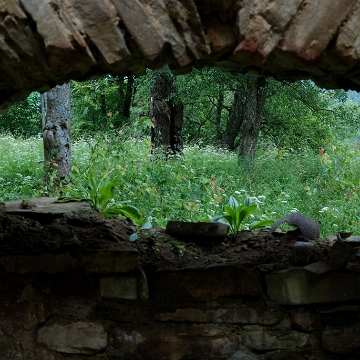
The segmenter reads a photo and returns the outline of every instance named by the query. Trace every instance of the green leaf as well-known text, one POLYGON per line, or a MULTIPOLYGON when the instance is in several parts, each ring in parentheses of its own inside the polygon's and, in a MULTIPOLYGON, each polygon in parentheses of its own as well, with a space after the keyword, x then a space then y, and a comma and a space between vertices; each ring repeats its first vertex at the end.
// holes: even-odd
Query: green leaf
POLYGON ((136 241, 138 239, 138 235, 136 231, 135 233, 131 234, 129 238, 129 241, 132 242, 136 241))
POLYGON ((240 226, 243 220, 242 216, 242 212, 246 209, 246 206, 244 205, 240 205, 236 208, 235 217, 235 225, 236 231, 238 231, 240 230, 240 226))
POLYGON ((247 195, 244 201, 244 205, 247 206, 251 206, 252 205, 252 201, 250 197, 248 196, 247 195))
POLYGON ((139 230, 148 230, 152 228, 152 226, 151 222, 147 221, 149 222, 147 222, 141 226, 139 230))
POLYGON ((221 220, 223 216, 221 215, 217 215, 213 217, 212 217, 210 221, 212 222, 216 222, 220 220, 220 218, 221 220))
POLYGON ((229 206, 234 210, 236 210, 239 205, 236 199, 232 196, 230 196, 229 201, 229 206))
POLYGON ((129 205, 120 205, 114 204, 106 209, 102 214, 106 216, 105 214, 112 214, 109 216, 114 216, 121 215, 125 217, 130 219, 133 223, 137 225, 139 220, 141 216, 138 209, 136 207, 129 205))
POLYGON ((209 222, 209 218, 205 217, 204 218, 200 218, 196 221, 198 222, 202 222, 205 223, 209 222))
POLYGON ((254 222, 249 225, 249 229, 253 230, 254 229, 259 229, 264 228, 268 226, 272 226, 274 222, 273 220, 264 219, 256 222, 254 222))
POLYGON ((239 221, 240 223, 244 221, 245 219, 255 211, 257 207, 256 205, 251 205, 253 206, 244 207, 246 208, 242 209, 239 215, 239 221))
POLYGON ((235 221, 236 215, 236 210, 229 206, 225 205, 224 207, 224 211, 226 214, 227 215, 231 216, 235 221))

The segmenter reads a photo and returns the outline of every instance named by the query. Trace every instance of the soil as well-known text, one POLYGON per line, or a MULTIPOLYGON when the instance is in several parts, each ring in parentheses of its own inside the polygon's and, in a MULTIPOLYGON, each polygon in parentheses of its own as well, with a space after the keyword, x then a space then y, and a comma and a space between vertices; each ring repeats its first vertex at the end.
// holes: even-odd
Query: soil
MULTIPOLYGON (((302 237, 300 231, 296 230, 285 233, 276 232, 271 234, 267 231, 256 232, 244 231, 218 242, 211 241, 200 246, 191 241, 182 240, 167 234, 164 228, 156 228, 139 232, 139 238, 134 242, 129 241, 129 236, 137 230, 129 220, 118 218, 105 218, 85 203, 72 203, 60 204, 54 203, 55 198, 41 198, 14 202, 0 203, 0 255, 19 254, 35 255, 42 253, 53 253, 95 251, 103 250, 120 251, 136 249, 140 254, 140 264, 148 271, 159 271, 195 268, 203 268, 214 265, 229 264, 235 263, 247 267, 256 267, 263 271, 268 271, 284 269, 294 265, 293 258, 293 249, 296 241, 309 241, 302 237)), ((314 251, 309 262, 321 261, 327 256, 331 247, 329 243, 320 239, 310 241, 314 244, 314 251)))

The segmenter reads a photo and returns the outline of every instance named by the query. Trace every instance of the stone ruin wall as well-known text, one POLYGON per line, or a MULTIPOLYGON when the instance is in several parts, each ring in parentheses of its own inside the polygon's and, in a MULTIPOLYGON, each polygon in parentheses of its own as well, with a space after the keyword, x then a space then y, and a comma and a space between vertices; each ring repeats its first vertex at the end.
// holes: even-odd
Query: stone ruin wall
POLYGON ((179 271, 145 272, 138 265, 138 257, 135 251, 94 251, 96 252, 28 255, 1 255, 0 308, 0 359, 44 359, 48 360, 69 359, 145 359, 149 360, 212 359, 241 360, 274 359, 360 359, 360 278, 359 269, 335 271, 320 275, 312 274, 298 267, 270 273, 242 267, 241 262, 179 271))

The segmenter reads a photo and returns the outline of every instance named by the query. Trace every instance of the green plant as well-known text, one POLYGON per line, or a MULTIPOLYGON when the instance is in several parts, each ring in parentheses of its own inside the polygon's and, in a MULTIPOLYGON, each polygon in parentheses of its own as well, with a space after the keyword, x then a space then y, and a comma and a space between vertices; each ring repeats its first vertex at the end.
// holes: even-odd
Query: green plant
POLYGON ((171 248, 170 246, 171 251, 172 251, 178 254, 180 257, 184 255, 185 250, 185 246, 180 244, 177 240, 174 240, 171 244, 171 248))
POLYGON ((118 202, 113 201, 115 187, 117 186, 117 182, 106 179, 109 173, 106 173, 101 180, 97 180, 92 170, 88 172, 88 184, 86 188, 83 187, 80 191, 68 188, 62 189, 67 194, 58 198, 57 202, 82 201, 89 202, 94 210, 96 210, 106 217, 109 217, 121 215, 131 220, 137 226, 141 217, 138 208, 128 204, 131 200, 118 202))
MULTIPOLYGON (((229 233, 234 234, 243 229, 245 220, 256 210, 257 206, 258 205, 252 204, 251 197, 247 196, 244 201, 244 204, 239 205, 238 201, 232 196, 230 196, 228 204, 224 206, 224 212, 225 214, 220 217, 229 224, 230 228, 229 233)), ((249 225, 250 229, 262 228, 272 224, 274 222, 271 220, 264 219, 253 223, 249 225)))

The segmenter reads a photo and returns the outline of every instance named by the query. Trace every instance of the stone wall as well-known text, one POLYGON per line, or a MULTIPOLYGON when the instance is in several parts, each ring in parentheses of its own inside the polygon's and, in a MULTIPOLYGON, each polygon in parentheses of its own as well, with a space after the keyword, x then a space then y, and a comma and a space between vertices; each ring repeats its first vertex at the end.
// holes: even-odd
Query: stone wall
POLYGON ((4 111, 17 101, 24 99, 32 90, 46 91, 58 84, 63 84, 71 79, 82 80, 109 73, 122 76, 132 73, 140 76, 148 68, 158 68, 167 63, 178 74, 190 71, 192 67, 217 66, 227 71, 257 74, 261 76, 271 76, 280 80, 297 80, 310 78, 323 87, 351 89, 360 91, 360 50, 359 34, 360 0, 325 1, 279 0, 254 0, 250 1, 228 0, 179 0, 175 1, 153 0, 140 1, 126 0, 69 0, 65 1, 43 0, 1 0, 1 36, 0 42, 1 59, 0 66, 0 111, 4 111))
POLYGON ((160 360, 201 359, 253 360, 258 359, 360 359, 360 273, 343 270, 317 275, 298 267, 267 273, 243 267, 236 263, 181 270, 144 272, 133 253, 99 251, 94 253, 72 254, 74 253, 0 256, 1 269, 0 294, 0 359, 135 359, 160 360))

